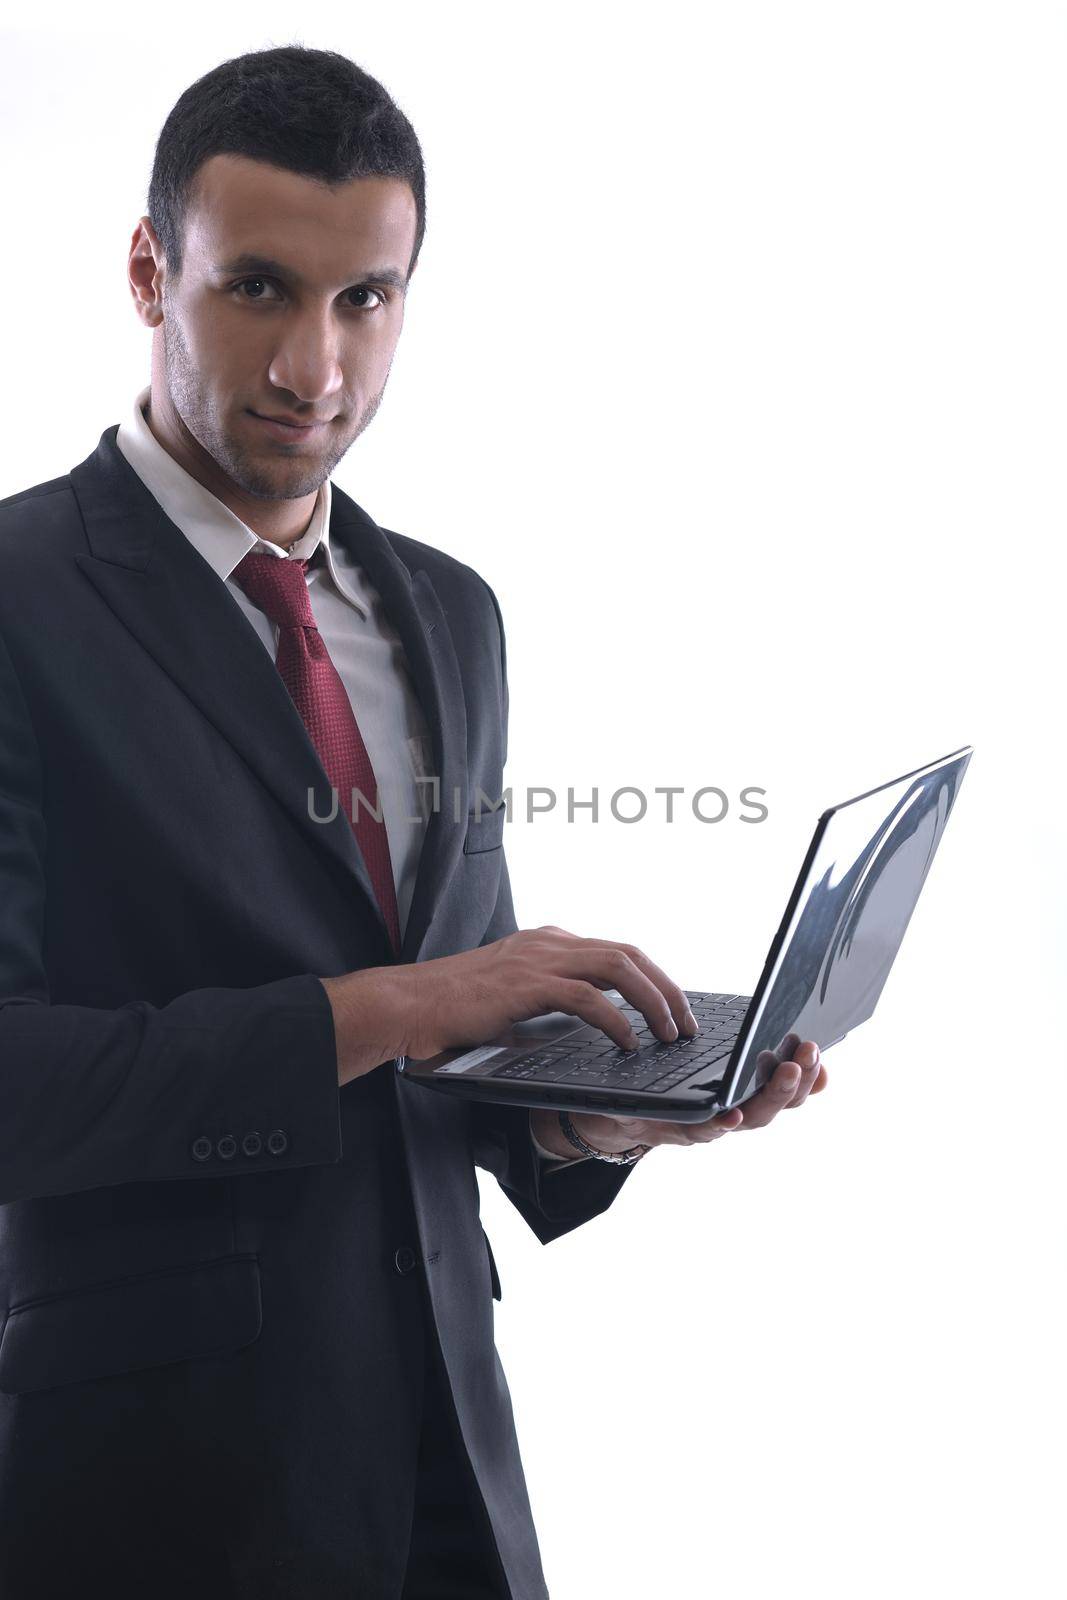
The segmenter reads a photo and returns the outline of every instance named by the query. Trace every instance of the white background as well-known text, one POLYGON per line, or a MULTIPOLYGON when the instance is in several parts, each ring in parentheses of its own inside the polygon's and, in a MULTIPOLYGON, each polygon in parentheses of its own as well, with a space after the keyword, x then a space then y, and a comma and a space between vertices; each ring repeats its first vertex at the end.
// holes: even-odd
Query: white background
POLYGON ((482 1177, 483 1212, 504 1280, 497 1320, 552 1597, 729 1596, 734 1600, 1060 1593, 1063 1405, 1064 886, 1061 628, 1065 393, 1065 13, 1058 5, 893 3, 304 7, 93 9, 91 24, 5 34, 0 101, 5 172, 3 494, 69 470, 126 411, 148 375, 149 339, 133 315, 124 270, 160 124, 181 89, 228 54, 292 41, 344 51, 384 82, 416 125, 428 163, 429 227, 385 404, 335 477, 380 523, 450 550, 485 574, 505 613, 512 703, 508 781, 601 795, 602 821, 515 820, 506 837, 519 922, 637 942, 687 986, 751 989, 818 812, 970 741, 977 754, 876 1018, 828 1056, 828 1091, 766 1130, 647 1157, 609 1212, 544 1250, 491 1179, 482 1177), (614 822, 606 805, 617 786, 765 787, 766 823, 677 821, 614 822))

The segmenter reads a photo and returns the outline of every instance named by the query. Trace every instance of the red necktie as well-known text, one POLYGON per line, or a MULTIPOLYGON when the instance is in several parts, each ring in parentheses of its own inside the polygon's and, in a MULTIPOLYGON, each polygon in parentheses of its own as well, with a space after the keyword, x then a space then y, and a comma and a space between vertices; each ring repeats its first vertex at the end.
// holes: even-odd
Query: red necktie
POLYGON ((377 781, 345 686, 331 659, 313 617, 305 576, 308 561, 250 552, 230 574, 252 601, 279 627, 276 666, 299 713, 356 837, 396 953, 400 953, 400 931, 394 879, 385 824, 372 813, 379 809, 377 781), (352 787, 358 791, 355 819, 352 808, 352 787))

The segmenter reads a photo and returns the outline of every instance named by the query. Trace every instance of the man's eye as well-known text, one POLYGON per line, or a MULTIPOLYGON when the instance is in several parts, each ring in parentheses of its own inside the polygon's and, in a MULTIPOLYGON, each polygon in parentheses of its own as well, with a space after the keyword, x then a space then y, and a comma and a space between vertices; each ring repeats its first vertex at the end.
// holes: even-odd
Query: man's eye
MULTIPOLYGON (((241 290, 245 288, 249 285, 257 285, 261 287, 271 287, 264 278, 252 277, 241 281, 233 286, 235 290, 241 290)), ((263 295, 256 295, 250 296, 242 295, 241 298, 251 298, 255 300, 261 299, 263 295)))
MULTIPOLYGON (((375 297, 371 305, 358 305, 354 308, 361 310, 375 310, 385 303, 380 291, 369 286, 361 286, 348 293, 364 296, 371 295, 375 297)), ((253 286, 262 291, 274 287, 263 277, 253 277, 237 282, 232 288, 239 293, 253 286)), ((265 298, 262 292, 255 293, 240 293, 240 297, 257 303, 265 298)))

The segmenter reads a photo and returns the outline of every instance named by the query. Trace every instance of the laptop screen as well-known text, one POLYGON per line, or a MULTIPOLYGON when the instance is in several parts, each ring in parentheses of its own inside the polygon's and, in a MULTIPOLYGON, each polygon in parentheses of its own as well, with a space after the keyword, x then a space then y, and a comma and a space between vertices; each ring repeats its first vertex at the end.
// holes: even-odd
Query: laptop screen
POLYGON ((823 813, 745 1020, 723 1102, 733 1105, 761 1086, 765 1073, 757 1075, 756 1058, 762 1050, 775 1050, 789 1032, 817 1042, 823 1051, 871 1016, 899 948, 949 816, 972 752, 969 747, 823 813))

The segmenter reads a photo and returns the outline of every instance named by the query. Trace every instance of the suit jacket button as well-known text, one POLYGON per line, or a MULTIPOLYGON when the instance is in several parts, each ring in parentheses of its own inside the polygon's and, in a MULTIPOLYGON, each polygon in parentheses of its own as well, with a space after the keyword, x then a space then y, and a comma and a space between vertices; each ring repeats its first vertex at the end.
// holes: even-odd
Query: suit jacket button
POLYGON ((262 1152, 263 1142, 261 1135, 256 1131, 246 1133, 243 1137, 241 1147, 244 1154, 249 1157, 256 1157, 262 1152))
POLYGON ((270 1132, 267 1139, 267 1147, 270 1154, 276 1156, 282 1155, 287 1150, 289 1142, 287 1134, 282 1129, 277 1129, 270 1132))
POLYGON ((401 1275, 406 1275, 412 1271, 416 1263, 416 1257, 414 1251, 409 1246, 401 1246, 395 1251, 394 1260, 396 1271, 401 1275))
POLYGON ((217 1141, 216 1149, 218 1156, 224 1160, 231 1160, 237 1152, 237 1144, 233 1135, 226 1134, 217 1141))
POLYGON ((191 1152, 194 1159, 201 1162, 205 1161, 211 1156, 213 1148, 211 1140, 201 1135, 194 1141, 191 1147, 191 1152))

